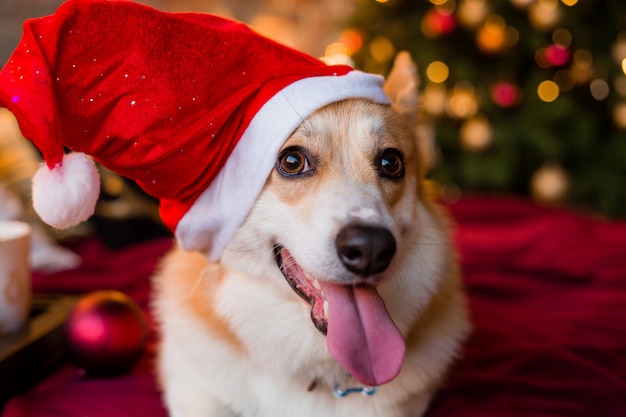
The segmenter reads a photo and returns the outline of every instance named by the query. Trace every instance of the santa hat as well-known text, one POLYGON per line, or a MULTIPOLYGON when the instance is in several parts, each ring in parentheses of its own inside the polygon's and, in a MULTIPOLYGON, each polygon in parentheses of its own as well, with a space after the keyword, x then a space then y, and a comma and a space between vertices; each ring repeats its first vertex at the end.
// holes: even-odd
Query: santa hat
POLYGON ((33 180, 33 205, 44 221, 57 228, 67 228, 87 219, 93 213, 99 192, 99 177, 91 157, 109 169, 136 181, 147 193, 160 199, 161 218, 176 236, 183 250, 199 250, 217 260, 253 205, 273 167, 281 145, 304 118, 325 105, 349 98, 363 98, 388 105, 381 77, 356 71, 346 66, 328 66, 318 60, 260 36, 242 24, 207 14, 166 13, 125 0, 68 0, 51 16, 25 21, 22 40, 0 73, 0 104, 16 115, 23 134, 37 146, 46 161, 33 180))

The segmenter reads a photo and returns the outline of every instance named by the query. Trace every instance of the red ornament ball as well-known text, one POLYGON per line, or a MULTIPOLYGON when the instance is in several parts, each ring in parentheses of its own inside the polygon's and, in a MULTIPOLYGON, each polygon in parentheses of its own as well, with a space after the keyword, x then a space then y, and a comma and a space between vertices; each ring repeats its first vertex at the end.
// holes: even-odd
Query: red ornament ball
POLYGON ((148 338, 148 327, 144 313, 134 301, 122 292, 111 290, 102 290, 87 294, 80 299, 71 312, 65 324, 65 335, 70 361, 89 376, 108 376, 119 375, 129 371, 142 355, 148 338))

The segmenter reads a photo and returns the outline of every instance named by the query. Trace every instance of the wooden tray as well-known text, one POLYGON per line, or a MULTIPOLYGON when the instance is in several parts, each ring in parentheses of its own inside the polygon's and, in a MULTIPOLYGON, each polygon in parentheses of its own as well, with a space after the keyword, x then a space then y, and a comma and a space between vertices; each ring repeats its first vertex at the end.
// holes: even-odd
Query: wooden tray
POLYGON ((11 396, 27 389, 40 380, 54 368, 64 361, 66 356, 66 351, 63 333, 63 326, 69 313, 79 297, 60 295, 35 295, 33 299, 29 321, 22 330, 9 335, 0 336, 0 411, 11 396))

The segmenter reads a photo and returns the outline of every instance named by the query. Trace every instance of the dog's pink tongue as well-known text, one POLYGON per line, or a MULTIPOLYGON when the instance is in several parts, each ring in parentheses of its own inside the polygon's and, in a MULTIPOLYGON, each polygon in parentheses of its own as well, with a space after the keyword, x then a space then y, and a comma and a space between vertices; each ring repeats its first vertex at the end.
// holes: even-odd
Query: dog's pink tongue
POLYGON ((403 336, 390 317, 385 306, 384 302, 374 287, 359 286, 359 287, 335 285, 327 283, 321 283, 326 299, 329 304, 327 343, 331 355, 356 379, 364 385, 377 386, 388 382, 397 376, 404 361, 405 343, 403 336))

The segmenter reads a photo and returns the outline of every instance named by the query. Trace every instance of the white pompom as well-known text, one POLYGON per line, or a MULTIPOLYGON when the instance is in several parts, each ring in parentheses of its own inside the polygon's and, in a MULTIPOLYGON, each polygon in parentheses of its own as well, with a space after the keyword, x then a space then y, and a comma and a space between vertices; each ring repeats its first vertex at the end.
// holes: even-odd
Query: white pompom
POLYGON ((65 229, 74 226, 87 219, 94 213, 96 204, 100 191, 100 179, 94 161, 85 154, 76 152, 65 155, 61 164, 50 170, 44 162, 33 178, 33 205, 35 210, 44 222, 56 228, 65 229))

